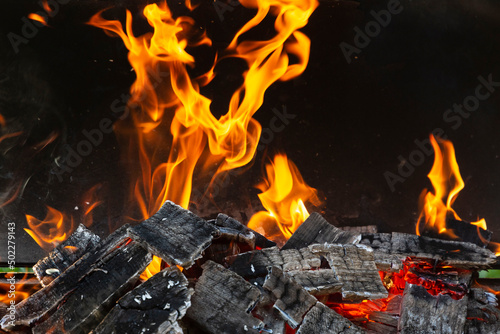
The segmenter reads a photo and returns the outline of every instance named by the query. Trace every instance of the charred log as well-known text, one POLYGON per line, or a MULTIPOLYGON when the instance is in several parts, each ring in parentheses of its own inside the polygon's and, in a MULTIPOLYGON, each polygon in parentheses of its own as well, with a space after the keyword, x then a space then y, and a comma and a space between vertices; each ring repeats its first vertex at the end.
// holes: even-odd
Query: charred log
POLYGON ((349 244, 353 244, 357 243, 361 240, 361 236, 359 233, 348 231, 344 231, 327 222, 320 214, 314 212, 302 223, 282 248, 282 250, 291 249, 300 249, 308 246, 312 244, 330 243, 349 244))
POLYGON ((129 334, 143 333, 160 334, 172 332, 173 333, 179 332, 179 327, 176 321, 185 315, 187 309, 190 305, 190 301, 193 291, 187 287, 188 282, 184 275, 175 267, 169 267, 153 276, 133 290, 129 292, 120 299, 116 305, 91 334, 105 334, 112 333, 129 334))
POLYGON ((131 242, 115 250, 104 259, 99 267, 94 269, 79 282, 77 286, 65 299, 49 317, 36 324, 33 328, 33 334, 59 333, 72 334, 87 334, 102 320, 120 297, 133 287, 140 275, 151 261, 151 255, 138 244, 131 242))
POLYGON ((363 234, 361 244, 367 245, 374 249, 374 256, 377 266, 380 270, 391 271, 398 271, 403 268, 402 262, 408 257, 416 257, 432 259, 440 261, 444 264, 459 268, 487 268, 495 262, 496 256, 490 251, 471 243, 436 239, 414 235, 393 232, 392 234, 363 234))
POLYGON ((443 295, 431 296, 424 287, 407 283, 404 291, 402 305, 402 311, 398 327, 401 334, 455 334, 463 333, 467 313, 468 297, 466 296, 459 300, 454 300, 450 295, 443 295))
POLYGON ((297 334, 360 334, 365 333, 365 331, 323 304, 318 301, 313 308, 306 314, 300 327, 297 332, 297 334))
POLYGON ((135 241, 147 248, 151 253, 160 257, 166 262, 171 265, 179 265, 185 268, 189 268, 193 264, 195 260, 201 257, 203 250, 207 248, 210 244, 214 235, 218 234, 217 229, 212 225, 208 223, 191 212, 177 205, 170 201, 166 201, 165 203, 155 215, 138 225, 128 229, 129 236, 135 241))
POLYGON ((100 238, 85 227, 84 225, 80 224, 76 230, 72 233, 70 237, 51 251, 48 256, 36 263, 33 268, 35 275, 43 286, 47 285, 56 278, 77 260, 85 254, 93 250, 98 245, 100 238))
POLYGON ((256 247, 261 248, 267 248, 276 246, 276 243, 267 239, 267 238, 242 224, 239 221, 224 214, 219 214, 214 222, 222 234, 231 240, 239 242, 244 242, 251 246, 254 250, 256 247))
POLYGON ((243 253, 229 258, 226 260, 230 265, 229 269, 246 278, 252 278, 267 275, 267 268, 270 266, 275 266, 280 268, 284 271, 301 270, 307 270, 319 268, 321 265, 321 261, 320 256, 312 253, 307 247, 299 250, 291 249, 281 251, 276 247, 272 247, 261 250, 243 253))
POLYGON ((261 297, 261 293, 258 288, 247 282, 241 277, 233 272, 214 262, 208 261, 203 266, 203 273, 196 284, 195 288, 195 292, 192 297, 192 304, 187 313, 187 317, 207 332, 216 334, 249 333, 257 334, 264 326, 263 322, 249 314, 256 305, 261 297))
POLYGON ((380 278, 374 259, 372 250, 364 245, 340 245, 325 244, 321 245, 310 245, 311 252, 324 256, 327 260, 334 273, 336 278, 342 285, 341 289, 343 300, 354 301, 358 300, 387 298, 388 294, 380 278))
MULTIPOLYGON (((486 247, 490 241, 493 233, 478 226, 462 221, 451 218, 446 218, 446 229, 449 230, 463 242, 469 242, 477 245, 481 247, 486 247)), ((444 239, 449 240, 453 240, 449 234, 440 234, 435 231, 435 229, 428 229, 424 228, 421 232, 421 235, 433 238, 444 239)))
POLYGON ((71 292, 77 287, 80 281, 88 274, 99 269, 110 255, 114 254, 115 248, 122 247, 130 240, 126 236, 126 230, 128 226, 123 226, 112 234, 98 245, 95 250, 89 252, 83 256, 74 263, 53 281, 49 285, 38 291, 17 305, 15 315, 15 321, 5 317, 2 320, 2 328, 8 328, 15 325, 22 325, 26 326, 45 315, 48 311, 55 307, 71 292))
POLYGON ((269 267, 269 273, 263 286, 276 300, 273 306, 280 313, 283 318, 292 328, 296 328, 302 321, 306 313, 316 304, 317 300, 312 296, 300 285, 283 272, 279 267, 269 267))

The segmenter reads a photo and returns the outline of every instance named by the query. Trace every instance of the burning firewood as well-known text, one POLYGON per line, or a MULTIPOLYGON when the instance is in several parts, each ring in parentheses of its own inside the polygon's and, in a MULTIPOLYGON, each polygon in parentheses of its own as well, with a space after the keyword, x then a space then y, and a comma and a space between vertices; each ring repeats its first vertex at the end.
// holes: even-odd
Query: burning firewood
POLYGON ((327 260, 337 279, 342 285, 341 289, 343 300, 355 301, 358 300, 387 298, 388 294, 381 280, 374 261, 372 250, 364 245, 340 245, 324 244, 322 245, 311 245, 310 248, 314 253, 324 256, 327 260))
POLYGON ((201 257, 203 250, 207 248, 210 244, 214 235, 218 235, 218 230, 213 226, 191 212, 177 205, 170 201, 166 201, 157 213, 150 218, 138 225, 128 229, 129 235, 132 239, 150 250, 152 254, 159 256, 166 262, 171 265, 179 265, 185 268, 189 268, 193 264, 195 260, 201 257))
POLYGON ((35 274, 43 286, 47 285, 56 278, 77 260, 86 253, 94 249, 100 241, 100 238, 85 227, 84 225, 80 224, 70 237, 52 250, 48 256, 37 262, 33 268, 35 274))
POLYGON ((469 296, 469 301, 467 309, 467 318, 465 326, 465 332, 469 334, 495 334, 500 332, 500 311, 498 308, 498 303, 497 298, 494 293, 485 291, 481 288, 471 288, 469 296))
POLYGON ((402 308, 398 330, 403 334, 426 333, 463 333, 467 313, 468 297, 465 296, 459 300, 453 299, 450 295, 440 294, 436 296, 430 295, 423 286, 407 284, 403 295, 402 308))
POLYGON ((318 301, 313 308, 307 313, 300 327, 297 332, 297 334, 359 334, 365 333, 365 331, 323 304, 318 301))
POLYGON ((231 240, 234 240, 238 242, 245 242, 254 249, 256 247, 263 248, 267 248, 271 247, 276 246, 275 242, 269 240, 265 237, 242 224, 239 221, 224 214, 219 214, 214 222, 217 227, 222 235, 231 240))
POLYGON ((312 213, 298 228, 282 248, 283 250, 290 249, 298 249, 306 247, 312 244, 319 244, 323 243, 336 244, 334 243, 343 244, 358 243, 361 239, 361 235, 358 233, 350 231, 345 231, 338 228, 328 222, 319 213, 312 213))
POLYGON ((202 328, 210 333, 259 333, 260 329, 264 328, 263 322, 249 314, 256 305, 261 297, 261 293, 257 287, 251 284, 235 273, 212 261, 208 261, 202 266, 203 273, 196 284, 190 307, 187 312, 187 317, 193 321, 202 328))
POLYGON ((320 256, 313 253, 307 248, 303 248, 299 250, 291 249, 281 251, 276 247, 266 248, 266 249, 248 252, 227 258, 227 262, 230 264, 229 269, 246 278, 264 276, 267 274, 267 268, 270 266, 275 266, 280 268, 285 271, 300 270, 307 270, 320 268, 321 264, 320 256))
MULTIPOLYGON (((143 254, 145 259, 140 261, 136 260, 137 264, 129 261, 131 256, 135 255, 134 251, 142 255, 142 250, 130 243, 130 239, 126 235, 126 225, 116 231, 103 241, 92 251, 87 253, 74 263, 70 267, 47 286, 37 292, 17 305, 15 312, 15 319, 13 320, 7 317, 2 318, 2 328, 9 328, 13 326, 23 325, 26 326, 45 315, 76 289, 81 281, 87 276, 99 272, 103 273, 104 268, 114 257, 120 257, 122 253, 129 252, 128 257, 120 264, 113 264, 118 268, 125 268, 131 271, 130 275, 123 279, 127 280, 131 277, 135 276, 135 272, 143 270, 150 260, 149 254, 143 254), (129 251, 132 246, 134 252, 129 251)), ((85 293, 95 293, 95 287, 91 287, 91 290, 85 293)))
POLYGON ((278 310, 283 319, 293 328, 299 327, 297 333, 308 334, 335 334, 346 333, 350 334, 363 333, 363 330, 357 327, 351 322, 319 302, 313 297, 301 286, 292 279, 278 267, 269 267, 269 273, 263 287, 271 293, 276 300, 273 307, 278 310))
POLYGON ((183 317, 191 304, 190 301, 193 290, 187 288, 188 282, 184 275, 175 267, 169 267, 158 273, 125 295, 118 301, 116 305, 91 334, 100 334, 117 333, 124 334, 128 333, 132 334, 141 333, 162 334, 171 331, 174 333, 179 332, 178 327, 177 320, 183 317))
POLYGON ((100 260, 103 264, 95 268, 79 281, 77 286, 62 302, 57 304, 57 309, 45 319, 41 319, 33 328, 33 334, 59 333, 74 334, 86 334, 96 326, 114 305, 117 300, 133 287, 139 277, 151 260, 151 255, 139 245, 133 242, 129 242, 113 251, 100 260))
POLYGON ((431 259, 442 262, 444 264, 460 268, 489 268, 496 260, 495 254, 488 250, 471 243, 464 242, 443 240, 402 233, 393 232, 392 234, 386 234, 382 233, 374 234, 364 234, 360 244, 367 245, 374 249, 374 256, 378 269, 386 271, 397 271, 402 269, 404 260, 408 257, 415 257, 431 259))
POLYGON ((341 292, 343 284, 337 278, 334 272, 330 269, 317 269, 315 270, 309 270, 305 271, 297 270, 286 272, 290 277, 312 295, 324 295, 341 292))

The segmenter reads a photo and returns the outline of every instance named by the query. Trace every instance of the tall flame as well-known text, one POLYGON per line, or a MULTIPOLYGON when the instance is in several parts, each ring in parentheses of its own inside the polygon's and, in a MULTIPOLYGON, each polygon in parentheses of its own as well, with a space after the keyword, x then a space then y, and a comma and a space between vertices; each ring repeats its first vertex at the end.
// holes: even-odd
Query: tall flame
POLYGON ((261 126, 252 116, 262 106, 265 90, 277 80, 289 80, 304 72, 309 56, 309 38, 296 30, 303 27, 317 5, 317 0, 304 0, 293 2, 281 1, 242 1, 243 5, 250 8, 258 8, 257 14, 236 34, 220 61, 230 57, 243 59, 248 65, 243 84, 232 95, 227 113, 217 119, 210 111, 211 100, 200 93, 199 85, 209 83, 214 77, 213 68, 198 81, 190 78, 185 66, 194 66, 194 59, 185 48, 211 44, 210 39, 204 34, 195 33, 194 20, 183 16, 174 19, 165 2, 146 6, 143 12, 154 32, 137 37, 133 34, 131 13, 127 11, 125 32, 119 21, 106 21, 98 12, 88 23, 120 37, 129 51, 128 58, 138 77, 132 87, 128 106, 131 111, 131 119, 115 124, 115 132, 127 150, 124 161, 139 161, 140 168, 131 171, 133 180, 128 201, 140 215, 136 220, 146 219, 156 212, 168 198, 186 209, 189 205, 195 167, 199 166, 201 176, 213 173, 213 177, 232 169, 244 166, 253 159, 261 132, 261 126), (259 24, 270 13, 275 16, 276 36, 266 41, 240 41, 241 35, 259 24), (290 64, 289 53, 299 60, 296 64, 290 64), (215 172, 211 168, 218 166, 215 172))
POLYGON ((321 204, 315 189, 308 186, 304 181, 296 165, 283 154, 277 154, 272 163, 266 165, 267 179, 256 186, 263 192, 258 195, 264 207, 267 211, 261 211, 254 214, 248 224, 249 227, 257 231, 262 230, 266 231, 266 235, 272 239, 278 240, 284 236, 288 240, 295 230, 309 217, 309 213, 306 208, 304 203, 311 202, 315 207, 321 204), (270 235, 273 225, 278 227, 282 235, 270 235))
MULTIPOLYGON (((431 135, 430 140, 435 153, 435 158, 433 166, 428 176, 434 189, 434 193, 430 192, 425 189, 420 196, 420 204, 421 210, 416 230, 418 236, 423 229, 430 229, 436 231, 441 234, 445 234, 453 238, 458 238, 451 229, 447 229, 446 219, 451 216, 457 220, 461 220, 457 213, 453 210, 452 206, 457 197, 459 192, 464 188, 464 182, 461 176, 455 154, 454 146, 450 141, 438 138, 431 135)), ((486 221, 483 219, 476 222, 470 223, 482 228, 486 229, 486 221)))

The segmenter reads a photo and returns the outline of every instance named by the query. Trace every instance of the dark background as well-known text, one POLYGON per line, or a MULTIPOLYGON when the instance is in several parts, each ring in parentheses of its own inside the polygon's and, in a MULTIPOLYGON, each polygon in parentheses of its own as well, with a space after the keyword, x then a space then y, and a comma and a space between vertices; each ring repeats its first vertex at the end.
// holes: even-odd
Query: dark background
MULTIPOLYGON (((366 23, 373 20, 370 12, 387 8, 387 1, 322 1, 304 31, 312 41, 310 62, 304 74, 293 81, 276 83, 267 91, 264 104, 254 117, 268 128, 274 108, 298 115, 262 150, 258 150, 254 163, 245 174, 229 179, 229 186, 220 187, 213 203, 200 209, 200 213, 210 216, 220 210, 245 221, 258 206, 255 185, 261 179, 263 163, 278 150, 285 152, 298 167, 307 183, 319 190, 326 203, 320 208, 326 217, 340 222, 377 223, 382 231, 413 232, 418 215, 418 197, 422 190, 430 185, 426 177, 434 159, 430 155, 401 183, 396 183, 392 192, 384 176, 387 171, 397 174, 400 154, 406 160, 417 147, 415 140, 424 141, 432 130, 440 127, 454 144, 461 173, 466 184, 453 207, 464 220, 484 219, 500 241, 500 141, 496 131, 499 125, 500 87, 455 130, 442 118, 445 111, 474 93, 480 75, 500 82, 500 5, 495 1, 413 1, 401 1, 404 11, 391 17, 391 22, 348 64, 339 46, 343 41, 354 46, 355 26, 364 31, 366 23)), ((102 117, 112 117, 111 102, 127 92, 135 77, 127 60, 127 52, 120 39, 107 36, 100 30, 83 24, 100 9, 115 6, 104 17, 124 19, 125 8, 130 9, 135 17, 137 34, 147 31, 148 27, 141 16, 142 1, 70 1, 49 21, 50 27, 44 27, 15 53, 6 36, 11 32, 22 36, 23 17, 42 8, 35 1, 3 1, 0 17, 0 112, 8 121, 8 132, 23 131, 22 135, 0 143, 0 196, 7 198, 16 182, 28 180, 20 197, 2 210, 3 238, 7 222, 16 221, 18 262, 34 262, 43 254, 23 231, 25 212, 40 218, 45 216, 45 204, 74 216, 76 222, 81 222, 82 196, 89 189, 99 183, 99 197, 105 201, 94 213, 95 223, 90 227, 102 236, 121 223, 123 207, 123 191, 126 187, 126 170, 119 163, 119 150, 112 133, 72 172, 65 174, 62 183, 54 174, 53 161, 64 154, 64 145, 75 146, 82 138, 81 130, 97 128, 102 117), (52 134, 57 132, 58 138, 43 148, 36 145, 52 134)), ((232 34, 250 18, 253 12, 235 4, 220 17, 211 1, 203 1, 191 15, 214 42, 214 47, 192 51, 197 61, 194 75, 210 69, 216 50, 222 50, 231 39, 232 34)), ((214 100, 212 107, 214 114, 223 113, 231 93, 241 82, 239 63, 223 62, 216 67, 217 79, 202 92, 214 100)), ((169 1, 175 16, 189 14, 181 5, 169 1)), ((273 28, 264 26, 262 34, 273 28)))

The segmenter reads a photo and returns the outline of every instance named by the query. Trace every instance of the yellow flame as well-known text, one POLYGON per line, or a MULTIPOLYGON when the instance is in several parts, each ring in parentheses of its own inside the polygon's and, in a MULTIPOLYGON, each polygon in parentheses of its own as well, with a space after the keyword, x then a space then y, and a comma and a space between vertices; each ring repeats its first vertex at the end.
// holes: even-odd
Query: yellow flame
MULTIPOLYGON (((132 88, 128 105, 131 112, 131 119, 116 123, 114 131, 126 149, 124 161, 137 161, 140 166, 137 171, 131 170, 133 181, 131 187, 129 202, 135 211, 139 210, 141 216, 135 220, 146 219, 156 212, 168 198, 186 209, 189 204, 195 167, 199 165, 202 176, 212 172, 214 177, 223 172, 246 165, 253 159, 261 132, 261 125, 252 117, 262 104, 266 89, 277 80, 290 80, 304 71, 309 57, 309 39, 297 30, 303 27, 318 4, 316 0, 290 1, 242 1, 242 5, 251 8, 258 8, 257 14, 236 34, 220 61, 230 57, 243 59, 248 65, 243 84, 232 95, 227 113, 217 119, 210 111, 211 100, 201 94, 199 88, 200 83, 207 84, 214 77, 213 68, 198 81, 190 78, 186 66, 195 66, 193 57, 186 51, 186 47, 210 46, 211 42, 204 33, 198 34, 193 19, 183 16, 174 18, 166 3, 146 5, 143 12, 154 31, 137 37, 132 33, 132 14, 127 10, 125 31, 119 21, 106 21, 99 13, 92 17, 89 23, 121 38, 129 52, 128 58, 137 76, 132 88), (268 41, 241 41, 241 35, 259 24, 269 13, 275 16, 276 35, 268 41), (292 65, 288 59, 291 53, 298 61, 292 65), (218 166, 215 172, 209 168, 214 165, 218 166)), ((157 272, 159 260, 154 264, 157 268, 149 270, 150 274, 157 272)))
POLYGON ((30 229, 25 228, 24 230, 36 241, 39 246, 48 251, 52 250, 56 246, 65 240, 71 233, 74 229, 73 218, 69 219, 61 212, 51 207, 47 206, 48 211, 44 220, 40 220, 30 215, 26 215, 27 222, 30 229))
POLYGON ((262 192, 258 195, 264 207, 267 211, 261 211, 252 216, 248 224, 249 227, 255 230, 262 231, 270 238, 274 240, 280 237, 266 231, 272 231, 272 225, 276 225, 287 240, 309 215, 304 203, 309 202, 316 206, 321 204, 315 189, 308 186, 304 181, 296 165, 283 154, 277 154, 272 163, 266 165, 267 178, 257 186, 262 192))
MULTIPOLYGON (((420 204, 421 210, 416 231, 417 235, 420 235, 422 229, 429 229, 437 231, 440 234, 445 234, 453 238, 458 238, 451 229, 448 229, 446 221, 448 216, 452 215, 457 220, 461 220, 457 213, 453 210, 452 206, 456 199, 459 193, 464 187, 464 182, 460 174, 459 167, 457 162, 454 148, 451 141, 438 138, 431 135, 430 140, 435 153, 435 158, 433 166, 428 176, 434 189, 434 193, 424 190, 420 197, 420 204)), ((486 229, 486 221, 482 219, 477 222, 470 223, 478 227, 478 236, 482 237, 479 228, 486 229)))

